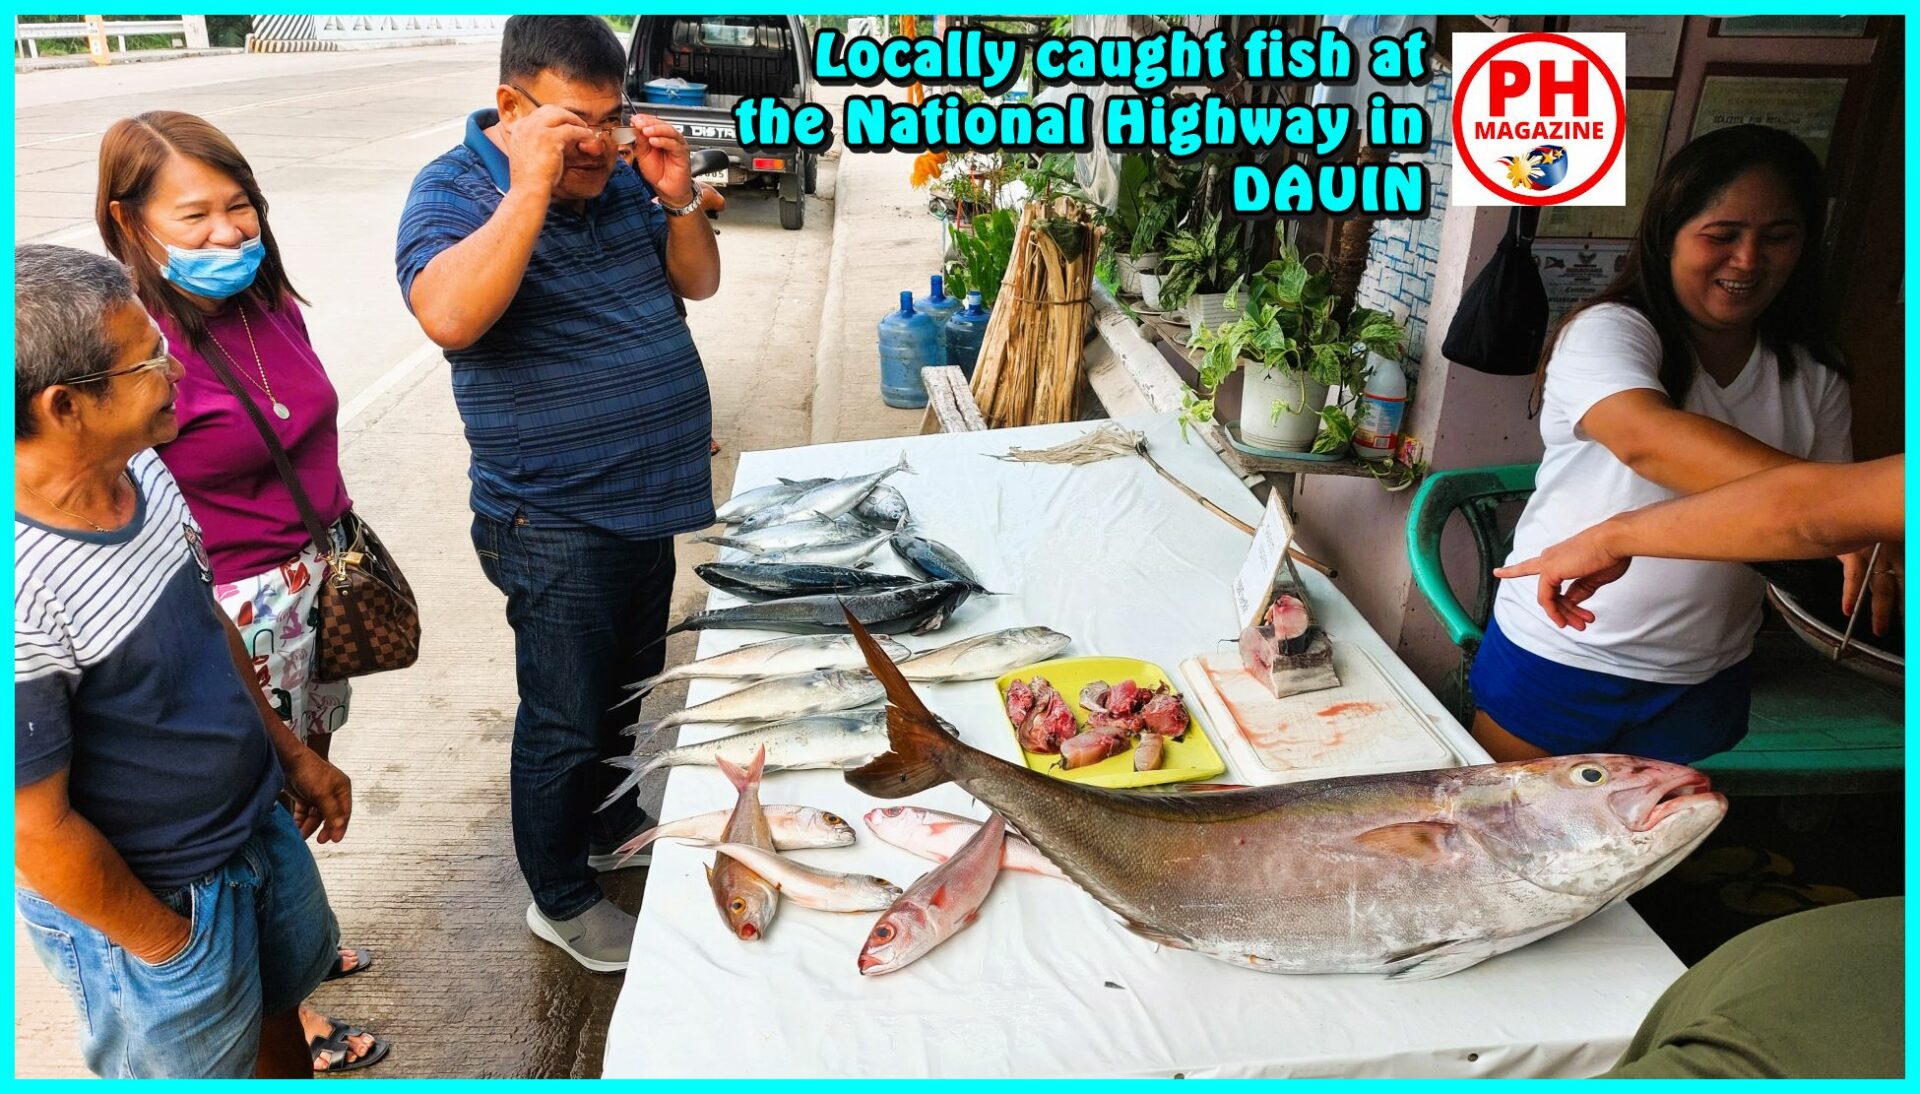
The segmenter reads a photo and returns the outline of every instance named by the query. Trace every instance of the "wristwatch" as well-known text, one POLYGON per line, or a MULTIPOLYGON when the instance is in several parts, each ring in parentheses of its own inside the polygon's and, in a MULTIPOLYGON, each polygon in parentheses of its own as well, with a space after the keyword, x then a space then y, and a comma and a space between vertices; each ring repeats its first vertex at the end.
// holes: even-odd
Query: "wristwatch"
POLYGON ((667 203, 656 194, 656 201, 662 210, 670 217, 684 217, 699 211, 701 204, 701 196, 699 184, 695 183, 692 189, 692 199, 684 205, 676 207, 667 203))

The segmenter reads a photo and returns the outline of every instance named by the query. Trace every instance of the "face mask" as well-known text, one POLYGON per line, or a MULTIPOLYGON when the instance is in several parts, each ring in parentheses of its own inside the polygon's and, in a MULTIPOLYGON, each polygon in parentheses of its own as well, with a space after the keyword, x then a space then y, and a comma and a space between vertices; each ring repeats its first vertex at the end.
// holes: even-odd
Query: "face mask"
POLYGON ((225 299, 244 291, 253 283, 264 256, 264 245, 260 237, 253 237, 236 248, 214 247, 190 250, 167 245, 168 261, 163 273, 164 278, 187 292, 212 299, 225 299))

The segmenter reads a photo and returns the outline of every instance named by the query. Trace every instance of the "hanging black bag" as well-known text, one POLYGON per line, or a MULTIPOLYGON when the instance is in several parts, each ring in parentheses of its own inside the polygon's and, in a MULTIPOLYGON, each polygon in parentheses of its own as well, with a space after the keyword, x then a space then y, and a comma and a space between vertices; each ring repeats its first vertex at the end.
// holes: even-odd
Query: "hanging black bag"
POLYGON ((1508 230, 1492 257, 1464 293, 1441 348, 1448 359, 1486 373, 1511 376, 1532 374, 1537 366, 1546 335, 1548 308, 1547 294, 1530 249, 1539 218, 1537 208, 1517 205, 1511 212, 1508 230))

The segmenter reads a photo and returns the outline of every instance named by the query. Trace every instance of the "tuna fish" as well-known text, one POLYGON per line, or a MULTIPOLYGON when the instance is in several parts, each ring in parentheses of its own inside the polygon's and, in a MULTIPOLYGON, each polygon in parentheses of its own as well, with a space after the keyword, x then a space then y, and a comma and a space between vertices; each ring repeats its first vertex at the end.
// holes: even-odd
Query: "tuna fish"
POLYGON ((754 561, 741 563, 705 563, 695 567, 695 574, 715 589, 753 601, 835 593, 859 593, 881 591, 921 583, 918 578, 847 567, 804 563, 772 563, 754 561))
POLYGON ((853 511, 857 516, 884 527, 896 527, 903 521, 911 522, 911 514, 907 503, 901 492, 889 484, 881 483, 853 511))
POLYGON ((999 872, 1006 829, 1006 821, 997 813, 948 860, 916 881, 875 923, 857 960, 861 975, 877 975, 896 971, 915 961, 947 938, 973 923, 999 872))
POLYGON ((878 529, 855 517, 848 516, 836 519, 813 518, 740 532, 714 536, 705 535, 694 537, 693 542, 705 542, 742 551, 750 555, 761 555, 806 547, 846 544, 870 539, 878 529))
POLYGON ((811 488, 833 481, 827 478, 794 481, 784 480, 738 494, 717 508, 716 517, 719 522, 731 524, 740 522, 753 513, 768 506, 787 501, 811 488))
POLYGON ((809 489, 788 501, 775 504, 752 514, 741 523, 741 528, 748 531, 801 519, 818 518, 832 519, 853 511, 883 480, 900 471, 912 472, 903 452, 896 465, 872 473, 833 480, 809 489))
POLYGON ((1726 801, 1703 774, 1681 765, 1611 754, 1575 755, 1463 768, 1313 780, 1244 790, 1177 796, 1102 790, 1074 785, 999 759, 942 733, 899 669, 874 645, 869 665, 889 691, 891 752, 845 776, 852 786, 883 799, 908 796, 951 780, 1010 821, 1037 848, 1133 931, 1166 946, 1189 949, 1241 967, 1279 973, 1376 973, 1407 981, 1447 975, 1570 926, 1654 881, 1698 846, 1725 814, 1726 801))
POLYGON ((967 582, 980 592, 986 589, 959 553, 942 543, 915 534, 906 530, 904 518, 891 535, 891 542, 897 554, 911 566, 931 579, 967 582))
POLYGON ((877 633, 894 634, 906 632, 921 633, 938 629, 975 590, 957 582, 927 582, 877 593, 801 597, 709 611, 694 616, 667 630, 655 643, 682 631, 721 628, 766 630, 799 633, 826 633, 846 630, 844 609, 877 633))

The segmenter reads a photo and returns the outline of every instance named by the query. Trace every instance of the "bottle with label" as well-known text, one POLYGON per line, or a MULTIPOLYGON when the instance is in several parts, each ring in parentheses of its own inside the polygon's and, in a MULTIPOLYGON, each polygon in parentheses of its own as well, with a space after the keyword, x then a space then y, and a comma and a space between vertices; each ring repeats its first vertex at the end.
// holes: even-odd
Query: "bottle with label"
POLYGON ((1356 409, 1355 430, 1351 448, 1359 459, 1374 461, 1392 458, 1396 449, 1407 400, 1406 376, 1399 363, 1375 353, 1369 353, 1370 370, 1367 382, 1356 409))

